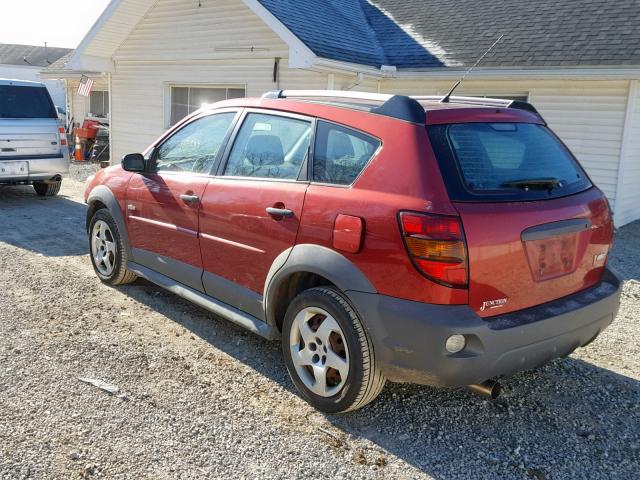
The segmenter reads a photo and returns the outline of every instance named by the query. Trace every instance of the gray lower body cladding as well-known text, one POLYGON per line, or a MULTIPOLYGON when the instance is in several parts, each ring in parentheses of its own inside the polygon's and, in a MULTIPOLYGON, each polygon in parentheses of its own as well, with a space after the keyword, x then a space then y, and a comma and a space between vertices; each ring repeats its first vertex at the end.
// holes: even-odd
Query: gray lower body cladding
POLYGON ((462 386, 478 383, 497 376, 535 368, 589 343, 612 322, 619 308, 622 282, 612 270, 606 270, 602 280, 598 285, 564 298, 525 310, 486 319, 480 317, 467 306, 448 306, 419 303, 376 294, 348 291, 349 298, 364 320, 374 343, 376 355, 388 380, 440 386, 462 386), (465 335, 467 348, 452 355, 445 348, 446 339, 453 334, 465 335))
POLYGON ((239 325, 248 330, 269 340, 276 340, 279 336, 278 331, 272 326, 233 306, 226 304, 195 289, 186 285, 180 283, 162 274, 134 262, 128 262, 127 267, 139 276, 203 308, 239 325))

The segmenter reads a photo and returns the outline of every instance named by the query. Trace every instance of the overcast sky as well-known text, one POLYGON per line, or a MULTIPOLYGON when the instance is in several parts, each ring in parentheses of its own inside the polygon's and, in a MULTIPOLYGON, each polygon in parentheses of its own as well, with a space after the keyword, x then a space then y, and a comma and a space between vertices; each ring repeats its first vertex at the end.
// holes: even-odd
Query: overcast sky
POLYGON ((75 48, 85 35, 108 4, 110 0, 0 0, 0 43, 7 43, 37 45, 43 45, 46 41, 49 46, 75 48))

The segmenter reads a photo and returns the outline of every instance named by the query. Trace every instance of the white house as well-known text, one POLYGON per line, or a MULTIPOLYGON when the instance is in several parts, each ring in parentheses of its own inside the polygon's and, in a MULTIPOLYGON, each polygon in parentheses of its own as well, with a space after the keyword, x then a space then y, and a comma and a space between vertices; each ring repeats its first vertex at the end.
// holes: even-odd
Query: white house
POLYGON ((0 44, 0 78, 44 82, 56 106, 64 107, 66 103, 66 93, 64 83, 57 79, 51 79, 43 80, 40 76, 41 71, 72 50, 64 48, 13 44, 0 44))
POLYGON ((72 70, 68 65, 74 51, 71 51, 50 65, 41 72, 40 77, 49 81, 60 81, 66 94, 67 101, 68 121, 76 126, 81 125, 85 119, 97 120, 109 124, 110 108, 107 75, 100 72, 72 70), (87 97, 77 93, 82 75, 88 76, 94 82, 90 93, 87 97))
POLYGON ((240 95, 259 96, 266 91, 287 88, 322 89, 352 89, 410 94, 444 94, 452 84, 501 34, 503 38, 459 88, 456 94, 526 98, 535 106, 578 157, 596 184, 605 191, 613 206, 617 226, 640 218, 640 4, 635 0, 606 1, 500 0, 489 2, 426 0, 113 0, 70 58, 69 67, 77 71, 100 72, 109 91, 113 158, 142 149, 178 119, 207 102, 240 95))

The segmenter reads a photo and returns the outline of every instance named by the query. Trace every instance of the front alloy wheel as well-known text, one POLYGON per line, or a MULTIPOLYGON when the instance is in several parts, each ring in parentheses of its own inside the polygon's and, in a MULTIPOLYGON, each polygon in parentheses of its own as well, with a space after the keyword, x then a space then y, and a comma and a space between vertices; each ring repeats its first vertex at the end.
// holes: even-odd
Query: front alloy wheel
POLYGON ((94 223, 91 234, 91 253, 93 257, 94 264, 99 273, 106 277, 111 276, 115 268, 116 254, 116 242, 108 224, 103 220, 99 220, 94 223))
POLYGON ((136 274, 126 268, 127 262, 127 253, 115 220, 107 209, 99 209, 94 214, 90 222, 88 231, 89 237, 90 258, 97 276, 104 282, 111 285, 118 285, 130 283, 136 280, 136 274))

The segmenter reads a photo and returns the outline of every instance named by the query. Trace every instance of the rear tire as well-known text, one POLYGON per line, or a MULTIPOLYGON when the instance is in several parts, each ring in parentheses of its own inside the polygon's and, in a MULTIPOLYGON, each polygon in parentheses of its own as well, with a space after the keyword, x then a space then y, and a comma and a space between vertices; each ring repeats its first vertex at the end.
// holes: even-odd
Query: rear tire
POLYGON ((56 181, 54 182, 48 182, 50 183, 42 182, 33 182, 33 187, 36 193, 40 196, 54 196, 58 194, 60 190, 61 186, 61 181, 56 181))
POLYGON ((331 287, 316 287, 300 293, 288 307, 282 327, 282 345, 285 362, 291 378, 303 398, 317 409, 327 413, 341 413, 361 408, 375 399, 381 393, 386 381, 376 362, 372 343, 358 315, 341 292, 331 287))
POLYGON ((91 220, 89 228, 89 240, 90 256, 95 273, 104 283, 115 286, 131 283, 137 279, 137 275, 126 268, 127 260, 127 253, 114 219, 107 209, 100 209, 95 212, 91 220))

